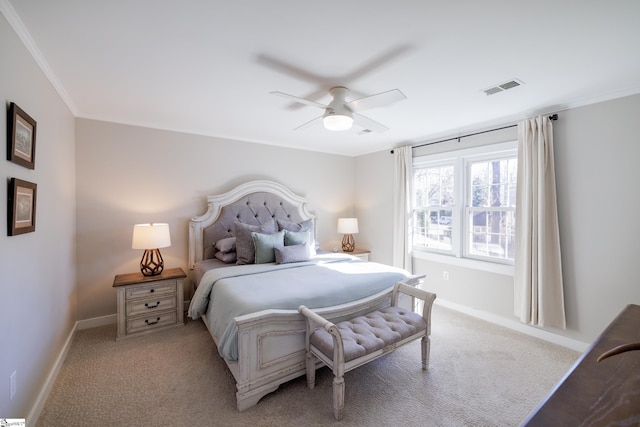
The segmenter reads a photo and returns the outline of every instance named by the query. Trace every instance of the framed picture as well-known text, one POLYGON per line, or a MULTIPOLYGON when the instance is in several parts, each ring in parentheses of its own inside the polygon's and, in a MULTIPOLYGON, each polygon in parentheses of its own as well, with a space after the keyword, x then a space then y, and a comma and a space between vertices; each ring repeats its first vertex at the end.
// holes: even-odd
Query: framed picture
POLYGON ((12 177, 9 183, 8 200, 8 235, 11 236, 35 231, 36 209, 37 184, 25 181, 12 177))
POLYGON ((7 160, 8 160, 30 169, 35 169, 36 129, 36 121, 14 103, 10 103, 7 121, 8 125, 7 128, 8 132, 7 143, 7 160))

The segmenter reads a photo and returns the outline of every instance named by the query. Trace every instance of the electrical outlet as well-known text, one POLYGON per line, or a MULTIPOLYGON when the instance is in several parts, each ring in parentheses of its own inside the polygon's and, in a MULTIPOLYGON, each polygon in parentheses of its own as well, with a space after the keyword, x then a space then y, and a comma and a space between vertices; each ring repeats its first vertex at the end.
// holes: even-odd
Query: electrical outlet
POLYGON ((447 271, 443 271, 442 275, 444 280, 449 280, 449 272, 447 271))
POLYGON ((10 400, 12 400, 15 395, 17 391, 16 375, 17 375, 15 370, 10 376, 10 400))

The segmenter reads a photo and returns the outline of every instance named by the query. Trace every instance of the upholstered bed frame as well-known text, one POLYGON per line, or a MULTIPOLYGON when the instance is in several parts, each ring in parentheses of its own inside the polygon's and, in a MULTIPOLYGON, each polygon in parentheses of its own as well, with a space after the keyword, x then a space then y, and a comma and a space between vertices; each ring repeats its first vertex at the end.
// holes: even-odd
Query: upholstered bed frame
POLYGON ((251 225, 260 225, 271 219, 298 222, 309 219, 314 219, 314 237, 316 237, 315 224, 315 215, 309 211, 305 199, 296 195, 283 185, 269 181, 252 181, 241 185, 226 193, 207 197, 207 211, 203 215, 192 218, 189 229, 189 263, 191 268, 200 260, 213 258, 214 253, 213 244, 222 238, 234 236, 234 222, 240 222, 251 225))
MULTIPOLYGON (((226 362, 236 381, 237 410, 242 411, 256 404, 261 397, 277 389, 280 384, 305 374, 305 342, 306 322, 297 310, 279 310, 271 309, 234 318, 238 331, 238 360, 226 362)), ((298 196, 282 185, 271 181, 253 181, 241 185, 226 193, 207 197, 207 211, 202 215, 191 218, 189 229, 189 262, 191 270, 198 261, 213 258, 213 245, 217 240, 234 235, 234 221, 257 225, 263 223, 271 218, 295 222, 313 219, 315 236, 315 217, 308 209, 306 201, 303 197, 298 196)), ((390 304, 390 292, 385 291, 364 299, 347 304, 315 310, 325 318, 334 321, 341 321, 390 304)), ((215 342, 219 344, 217 337, 210 331, 215 342)))

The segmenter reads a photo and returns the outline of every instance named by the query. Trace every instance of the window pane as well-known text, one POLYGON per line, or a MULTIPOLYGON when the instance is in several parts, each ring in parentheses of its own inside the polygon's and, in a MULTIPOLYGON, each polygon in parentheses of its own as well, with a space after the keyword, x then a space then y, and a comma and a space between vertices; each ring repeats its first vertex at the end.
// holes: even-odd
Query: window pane
POLYGON ((514 259, 515 227, 515 213, 513 209, 507 211, 501 210, 477 210, 473 209, 469 211, 469 241, 468 245, 470 254, 512 260, 514 259))
POLYGON ((469 167, 470 179, 470 205, 473 207, 486 207, 515 206, 515 190, 517 178, 517 159, 513 158, 476 162, 472 162, 469 167))
POLYGON ((442 165, 431 167, 414 169, 414 217, 413 244, 416 246, 448 251, 452 250, 451 232, 452 222, 452 212, 451 207, 454 203, 454 165, 442 165))
POLYGON ((415 169, 414 174, 415 202, 415 207, 424 206, 449 206, 453 205, 454 168, 451 166, 443 166, 415 169))
POLYGON ((452 210, 420 210, 416 209, 414 212, 414 228, 413 245, 418 246, 443 250, 452 250, 451 231, 451 226, 452 210))

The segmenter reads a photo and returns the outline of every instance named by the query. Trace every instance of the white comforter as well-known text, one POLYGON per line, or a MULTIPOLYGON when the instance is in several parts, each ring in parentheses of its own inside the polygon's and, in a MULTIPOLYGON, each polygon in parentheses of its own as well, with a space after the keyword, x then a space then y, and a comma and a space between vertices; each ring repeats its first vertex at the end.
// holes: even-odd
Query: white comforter
POLYGON ((377 263, 362 261, 354 257, 342 257, 332 254, 318 256, 307 262, 284 264, 258 264, 234 266, 211 270, 204 274, 192 299, 188 314, 190 318, 197 319, 206 312, 211 330, 218 341, 220 355, 228 360, 238 360, 236 317, 269 309, 288 309, 295 310, 302 304, 312 308, 326 307, 345 303, 366 297, 391 287, 398 281, 405 279, 410 274, 404 270, 377 263))

